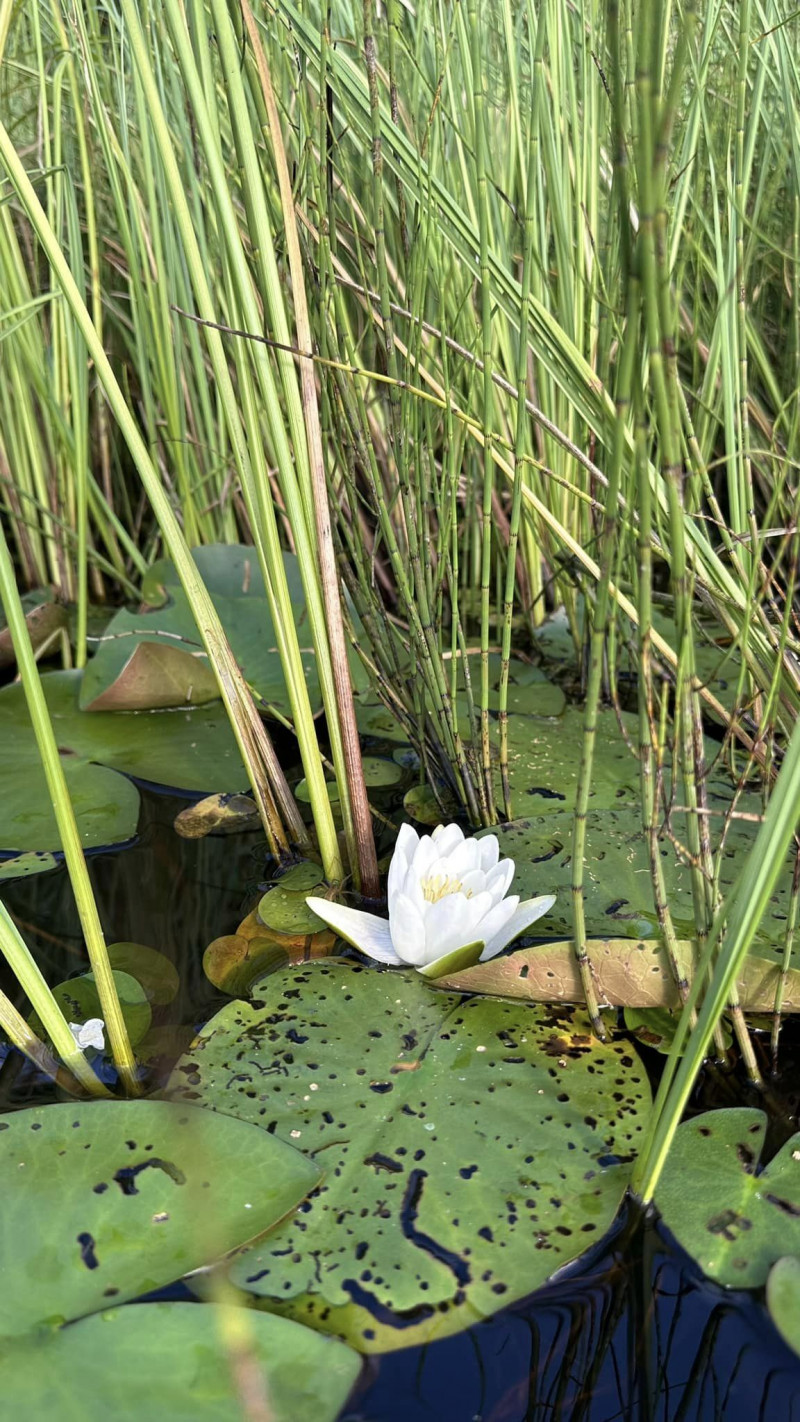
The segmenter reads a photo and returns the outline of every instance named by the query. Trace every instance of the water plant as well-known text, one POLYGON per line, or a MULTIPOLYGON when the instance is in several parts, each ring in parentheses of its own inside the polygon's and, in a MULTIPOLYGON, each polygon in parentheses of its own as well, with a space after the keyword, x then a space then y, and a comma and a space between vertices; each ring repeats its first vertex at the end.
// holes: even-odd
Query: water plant
MULTIPOLYGON (((800 16, 746 0, 437 3, 330 0, 0 1, 0 753, 0 1021, 26 1090, 73 1093, 77 1104, 28 1106, 0 1124, 12 1225, 23 1165, 38 1209, 73 1251, 46 1273, 20 1249, 0 1336, 3 1395, 30 1412, 34 1330, 59 1317, 44 1341, 72 1404, 105 1329, 124 1361, 163 1331, 179 1348, 223 1337, 207 1388, 229 1409, 256 1373, 284 1347, 312 1379, 302 1399, 278 1366, 276 1415, 319 1406, 326 1356, 302 1324, 375 1352, 466 1328, 545 1280, 609 1228, 625 1192, 654 1207, 712 1278, 761 1288, 790 1347, 797 1276, 795 1136, 761 1166, 765 1119, 742 1104, 696 1117, 694 1091, 709 1055, 725 1056, 760 1093, 777 1138, 791 1135, 778 1107, 782 1022, 798 1008, 800 685, 797 609, 800 302, 800 16), (222 922, 196 925, 190 968, 169 969, 170 927, 146 948, 103 886, 111 853, 146 852, 152 785, 182 792, 168 814, 171 839, 200 863, 202 836, 262 829, 257 875, 222 922), (183 1305, 116 1306, 243 1246, 193 1330, 183 1305), (67 867, 75 938, 21 908, 26 887, 44 907, 67 867), (202 1172, 213 1225, 195 1237, 194 1177, 202 1172), (165 1088, 180 1104, 103 1099, 165 1088), (61 1203, 91 1195, 85 1219, 61 1203)), ((335 1415, 359 1366, 339 1343, 330 1345, 335 1415)), ((120 1402, 99 1378, 97 1414, 120 1402)))

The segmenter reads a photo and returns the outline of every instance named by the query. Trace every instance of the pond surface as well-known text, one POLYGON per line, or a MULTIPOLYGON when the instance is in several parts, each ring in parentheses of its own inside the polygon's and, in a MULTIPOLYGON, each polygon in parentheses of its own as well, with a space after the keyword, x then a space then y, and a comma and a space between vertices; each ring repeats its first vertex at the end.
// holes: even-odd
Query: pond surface
MULTIPOLYGON (((800 1360, 781 1342, 758 1295, 725 1290, 709 1283, 656 1222, 644 1220, 631 1206, 620 1216, 610 1236, 549 1286, 476 1328, 434 1344, 367 1360, 361 1378, 339 1422, 628 1422, 752 1422, 758 1418, 800 1422, 800 1360)), ((264 878, 263 841, 259 833, 183 841, 172 829, 174 816, 187 800, 144 789, 139 839, 129 849, 91 857, 92 876, 104 925, 114 938, 147 944, 168 955, 179 970, 181 985, 177 999, 153 1015, 176 1056, 194 1029, 227 1000, 212 987, 201 970, 204 947, 217 936, 232 932, 254 902, 264 878)), ((4 885, 4 896, 51 983, 85 967, 80 932, 66 875, 61 872, 4 885)), ((15 1052, 0 1065, 0 1111, 54 1098, 51 1087, 37 1080, 15 1052)), ((726 1081, 702 1083, 702 1107, 726 1104, 726 1081)), ((786 1028, 785 1082, 794 1080, 796 1029, 786 1028)), ((183 1284, 158 1294, 158 1298, 191 1298, 183 1284)), ((773 1118, 773 1134, 785 1135, 785 1123, 773 1118)), ((13 980, 1 985, 15 997, 13 980)))

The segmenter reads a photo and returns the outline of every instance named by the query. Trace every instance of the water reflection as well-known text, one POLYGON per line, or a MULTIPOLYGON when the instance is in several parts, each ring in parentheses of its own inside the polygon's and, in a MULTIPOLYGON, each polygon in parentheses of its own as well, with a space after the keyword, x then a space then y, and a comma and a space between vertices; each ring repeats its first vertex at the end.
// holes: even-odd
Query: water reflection
POLYGON ((373 1361, 339 1422, 635 1422, 777 1422, 800 1422, 800 1360, 780 1341, 758 1297, 710 1285, 658 1226, 641 1221, 628 1209, 604 1248, 533 1297, 469 1332, 422 1349, 411 1349, 373 1361))

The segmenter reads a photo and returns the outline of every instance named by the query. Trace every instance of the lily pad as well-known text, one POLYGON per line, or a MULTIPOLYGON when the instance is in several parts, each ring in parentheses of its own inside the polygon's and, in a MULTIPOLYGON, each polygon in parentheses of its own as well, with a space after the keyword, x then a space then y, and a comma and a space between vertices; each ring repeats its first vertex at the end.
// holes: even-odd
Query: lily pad
POLYGON ((12 880, 26 877, 48 871, 59 866, 59 861, 53 853, 39 851, 31 851, 0 860, 0 881, 12 880))
MULTIPOLYGON (((113 617, 85 674, 80 705, 91 710, 136 710, 206 703, 220 694, 207 662, 186 596, 171 560, 162 559, 149 570, 142 584, 142 607, 136 613, 124 608, 113 617)), ((291 714, 276 637, 255 548, 240 545, 213 545, 192 550, 243 674, 266 707, 273 706, 285 717, 291 714)), ((313 711, 321 710, 321 699, 302 582, 295 554, 284 553, 284 562, 305 675, 313 711)), ((352 655, 351 671, 356 687, 367 685, 358 655, 352 655)))
POLYGON ((767 1303, 772 1320, 786 1342, 796 1353, 800 1354, 800 1259, 796 1256, 788 1256, 778 1260, 773 1266, 768 1277, 766 1291, 767 1303))
POLYGON ((462 1329, 530 1291, 602 1236, 621 1201, 649 1103, 647 1080, 628 1044, 587 1043, 585 1049, 564 1050, 546 1010, 458 996, 433 989, 414 971, 382 971, 334 960, 287 970, 255 985, 253 1002, 233 1002, 208 1023, 170 1081, 172 1093, 252 1122, 324 1163, 327 1181, 297 1217, 233 1263, 232 1280, 282 1312, 344 1337, 363 1352, 395 1348, 462 1329))
MULTIPOLYGON (((80 1417, 81 1422, 148 1422, 160 1417, 175 1422, 229 1422, 241 1414, 241 1399, 227 1339, 231 1318, 220 1306, 162 1302, 111 1309, 57 1331, 50 1337, 20 1342, 5 1350, 0 1361, 0 1387, 9 1417, 80 1417)), ((344 1404, 362 1363, 359 1357, 341 1343, 281 1318, 251 1312, 243 1323, 250 1356, 265 1379, 271 1422, 293 1422, 313 1417, 315 1422, 333 1422, 344 1404)))
POLYGON ((174 999, 181 984, 176 966, 165 955, 146 945, 130 942, 116 942, 108 945, 108 956, 112 967, 135 978, 142 988, 148 1001, 155 1005, 166 1005, 174 999))
MULTIPOLYGON (((365 783, 368 788, 382 790, 397 784, 404 778, 404 771, 392 760, 376 756, 363 756, 362 761, 365 783)), ((310 803, 310 796, 307 780, 304 778, 298 782, 295 791, 296 799, 303 803, 310 803)), ((338 783, 330 779, 327 783, 328 796, 332 805, 338 806, 340 799, 338 783)))
MULTIPOLYGON (((191 791, 234 790, 245 784, 247 779, 230 726, 220 705, 192 711, 115 714, 81 712, 77 703, 82 674, 76 670, 46 673, 41 680, 85 849, 124 842, 135 836, 140 796, 127 776, 191 791)), ((58 851, 60 840, 21 685, 15 683, 0 690, 0 780, 4 788, 0 809, 0 848, 18 851, 58 851)), ((50 867, 49 860, 42 860, 42 868, 50 867)))
POLYGON ((764 1112, 748 1108, 734 1108, 705 1113, 678 1126, 654 1199, 668 1228, 709 1277, 729 1287, 752 1288, 765 1284, 772 1264, 789 1252, 800 1254, 800 1133, 790 1138, 764 1168, 759 1168, 768 1120, 764 1112))
POLYGON ((55 1104, 13 1112, 0 1120, 0 1189, 4 1202, 0 1226, 0 1256, 3 1260, 4 1286, 0 1299, 0 1336, 16 1336, 42 1324, 76 1318, 159 1287, 212 1260, 274 1225, 318 1183, 321 1171, 291 1147, 234 1119, 153 1100, 55 1104))
MULTIPOLYGON (((572 944, 572 939, 535 945, 441 977, 439 985, 465 992, 476 992, 535 1002, 582 1003, 584 995, 572 944)), ((679 994, 663 944, 658 939, 592 938, 587 942, 597 994, 601 1005, 665 1014, 665 1009, 679 1007, 679 994)), ((773 1007, 782 972, 777 962, 751 954, 746 960, 736 984, 742 1005, 747 1012, 769 1012, 773 1007)), ((782 1009, 783 1013, 800 1013, 800 970, 793 968, 787 972, 782 1009)), ((691 941, 677 941, 676 954, 682 975, 691 979, 697 957, 691 941)))
MULTIPOLYGON (((24 594, 21 600, 30 639, 35 653, 43 653, 68 626, 68 613, 66 608, 57 602, 52 589, 34 589, 24 594)), ((15 665, 15 653, 3 610, 0 605, 0 669, 15 665)))
MULTIPOLYGON (((93 972, 88 972, 73 977, 58 984, 52 989, 53 995, 66 1021, 75 1024, 82 1024, 91 1019, 102 1018, 103 1011, 93 972)), ((136 979, 123 971, 115 970, 113 974, 123 1016, 132 1046, 136 1046, 148 1032, 151 1024, 152 1012, 145 990, 136 979)), ((29 1024, 38 1036, 46 1037, 45 1030, 37 1013, 30 1013, 29 1024)))
POLYGON ((450 810, 450 818, 454 818, 458 811, 454 798, 446 791, 440 791, 440 797, 443 801, 445 808, 444 813, 430 785, 414 785, 406 794, 403 801, 403 807, 409 817, 426 826, 436 826, 446 818, 448 809, 450 810))
POLYGON ((282 970, 293 963, 307 962, 317 958, 329 957, 336 942, 336 936, 325 928, 312 934, 303 932, 292 934, 273 930, 264 925, 254 910, 240 924, 236 934, 219 937, 207 946, 203 959, 203 969, 209 980, 221 990, 232 996, 246 996, 257 979, 282 970))
MULTIPOLYGON (((624 936, 652 939, 660 934, 652 897, 649 861, 638 808, 605 808, 588 811, 584 860, 584 900, 587 932, 591 937, 624 936)), ((513 821, 490 832, 498 834, 501 854, 516 860, 516 874, 510 890, 524 898, 547 892, 557 893, 556 903, 548 916, 548 926, 560 939, 571 936, 572 832, 572 804, 565 808, 513 821)), ((662 834, 659 843, 666 895, 677 931, 686 939, 694 934, 693 903, 689 868, 679 860, 671 840, 662 834)), ((779 955, 783 950, 791 887, 792 864, 789 858, 753 945, 756 952, 779 955)), ((719 877, 720 890, 725 896, 738 880, 744 860, 755 842, 758 824, 736 819, 728 829, 719 877)))
POLYGON ((204 798, 179 812, 174 821, 174 828, 181 837, 189 839, 202 838, 212 833, 223 834, 236 833, 259 828, 260 823, 258 809, 253 799, 248 795, 232 793, 218 793, 204 798))

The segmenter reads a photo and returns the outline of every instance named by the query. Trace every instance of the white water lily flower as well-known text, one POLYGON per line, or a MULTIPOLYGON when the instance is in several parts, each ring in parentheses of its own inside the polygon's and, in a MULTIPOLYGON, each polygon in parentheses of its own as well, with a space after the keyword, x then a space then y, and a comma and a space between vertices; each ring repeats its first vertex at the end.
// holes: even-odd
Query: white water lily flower
POLYGON ((92 1046, 98 1050, 103 1050, 105 1045, 104 1030, 104 1020, 100 1018, 91 1018, 82 1024, 70 1023, 69 1027, 79 1048, 84 1049, 92 1046))
POLYGON ((554 896, 549 894, 520 903, 518 895, 506 896, 516 869, 513 860, 499 858, 499 843, 496 835, 467 839, 458 825, 439 825, 430 835, 419 836, 407 823, 400 830, 388 875, 388 920, 319 897, 308 897, 308 906, 338 934, 371 958, 390 965, 412 965, 427 976, 437 977, 492 958, 552 907, 554 896))

